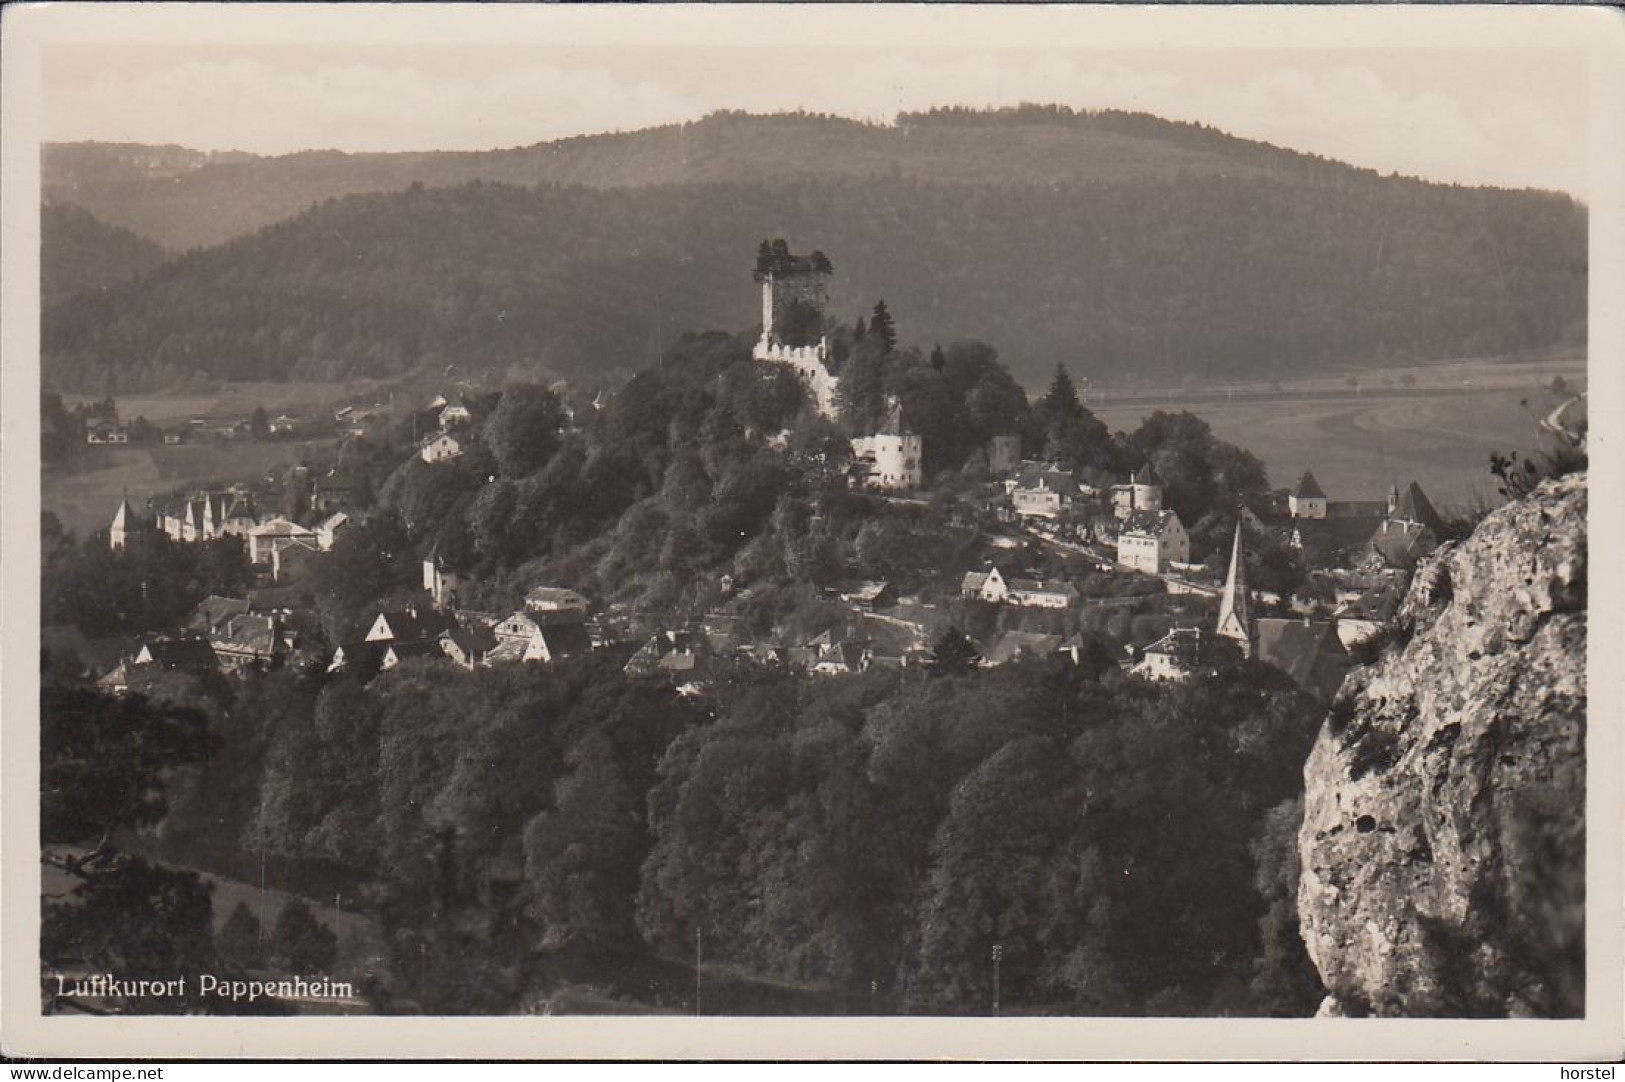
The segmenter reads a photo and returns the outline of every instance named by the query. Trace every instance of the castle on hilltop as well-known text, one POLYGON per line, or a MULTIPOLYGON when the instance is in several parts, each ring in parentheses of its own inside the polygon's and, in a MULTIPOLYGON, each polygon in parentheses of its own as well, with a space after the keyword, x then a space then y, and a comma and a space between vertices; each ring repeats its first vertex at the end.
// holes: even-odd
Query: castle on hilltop
POLYGON ((828 303, 827 278, 834 272, 828 259, 819 250, 806 257, 792 255, 784 240, 762 241, 753 278, 761 284, 762 312, 762 334, 752 353, 755 360, 784 363, 795 369, 806 384, 819 411, 830 418, 835 415, 836 376, 829 370, 829 345, 824 332, 825 311, 828 303))

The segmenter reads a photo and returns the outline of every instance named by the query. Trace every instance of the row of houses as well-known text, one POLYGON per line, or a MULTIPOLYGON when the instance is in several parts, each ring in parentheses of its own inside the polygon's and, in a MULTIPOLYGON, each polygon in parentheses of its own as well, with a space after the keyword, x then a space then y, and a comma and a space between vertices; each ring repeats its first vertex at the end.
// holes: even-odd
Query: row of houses
POLYGON ((361 639, 338 646, 328 667, 329 672, 357 672, 365 675, 388 670, 410 658, 445 658, 467 669, 519 662, 547 663, 588 653, 595 647, 583 613, 574 609, 549 611, 519 610, 505 617, 469 610, 442 611, 411 609, 378 612, 361 639))
POLYGON ((287 610, 260 608, 247 599, 212 596, 203 600, 194 610, 184 627, 175 634, 137 639, 129 650, 121 652, 118 662, 96 681, 101 689, 121 693, 164 674, 180 672, 200 676, 219 674, 231 675, 278 666, 297 656, 302 648, 301 634, 290 622, 287 610))
POLYGON ((329 551, 353 522, 349 512, 334 511, 310 528, 281 515, 260 516, 249 494, 236 490, 227 492, 207 492, 160 502, 147 515, 137 511, 125 496, 121 499, 109 528, 109 546, 115 551, 138 547, 160 535, 179 543, 205 542, 230 537, 244 540, 251 563, 269 567, 273 581, 286 578, 285 564, 308 555, 329 551))

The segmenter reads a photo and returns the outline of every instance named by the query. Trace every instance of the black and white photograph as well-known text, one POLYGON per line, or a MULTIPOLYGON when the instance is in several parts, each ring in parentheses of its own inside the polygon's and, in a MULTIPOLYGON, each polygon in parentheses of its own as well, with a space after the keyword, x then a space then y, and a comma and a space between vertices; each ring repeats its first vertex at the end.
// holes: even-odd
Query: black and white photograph
MULTIPOLYGON (((1346 1035, 1390 1019, 1619 1023, 1618 733, 1588 726, 1588 594, 1621 578, 1587 559, 1591 392, 1618 418, 1619 333, 1599 330, 1593 215, 1619 205, 1617 142, 1599 141, 1599 56, 1620 60, 1621 24, 1609 11, 1140 11, 747 5, 373 11, 348 6, 112 5, 105 24, 74 3, 7 22, 45 32, 30 64, 27 200, 8 175, 7 245, 26 243, 38 304, 6 307, 7 349, 7 899, 31 921, 28 966, 9 965, 7 1011, 103 1030, 147 1017, 197 1016, 272 1040, 290 1018, 523 1018, 531 1025, 813 1019, 1001 1025, 1047 1020, 1341 1020, 1346 1035)), ((1618 728, 1618 674, 1604 664, 1601 719, 1618 728)))

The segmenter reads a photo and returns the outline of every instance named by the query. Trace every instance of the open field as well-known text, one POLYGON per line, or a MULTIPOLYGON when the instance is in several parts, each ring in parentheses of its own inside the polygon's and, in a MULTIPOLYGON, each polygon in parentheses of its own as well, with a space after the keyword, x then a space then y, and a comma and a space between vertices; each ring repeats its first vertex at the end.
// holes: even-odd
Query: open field
MULTIPOLYGON (((1169 399, 1152 403, 1091 407, 1113 429, 1130 429, 1153 410, 1189 410, 1207 420, 1218 437, 1248 449, 1264 462, 1273 485, 1287 487, 1308 466, 1332 499, 1382 499, 1391 483, 1416 479, 1442 509, 1496 499, 1495 481, 1487 469, 1491 451, 1528 451, 1538 446, 1537 420, 1567 397, 1536 389, 1534 377, 1488 388, 1471 374, 1449 385, 1373 389, 1341 394, 1238 397, 1231 401, 1169 399)), ((1585 388, 1583 369, 1563 374, 1573 391, 1585 388)))
MULTIPOLYGON (((197 418, 219 421, 244 419, 261 405, 271 417, 285 412, 294 416, 308 417, 363 398, 388 401, 388 386, 372 379, 345 382, 281 382, 227 383, 211 391, 176 391, 148 394, 115 396, 121 418, 129 421, 141 416, 156 425, 165 426, 197 418)), ((64 394, 63 401, 71 409, 77 402, 94 400, 95 396, 64 394)))
POLYGON ((109 524, 121 495, 126 493, 137 507, 151 497, 179 488, 201 487, 209 483, 251 479, 331 450, 337 444, 333 437, 312 440, 184 444, 176 446, 128 447, 87 447, 71 466, 46 468, 42 477, 42 509, 56 514, 65 527, 82 536, 109 524))

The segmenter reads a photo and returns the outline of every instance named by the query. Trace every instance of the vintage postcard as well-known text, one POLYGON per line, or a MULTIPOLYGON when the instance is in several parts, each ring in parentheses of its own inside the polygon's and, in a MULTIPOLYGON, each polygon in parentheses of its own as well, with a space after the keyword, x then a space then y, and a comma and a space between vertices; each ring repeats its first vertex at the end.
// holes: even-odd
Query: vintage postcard
POLYGON ((7 7, 4 40, 4 1051, 12 1055, 200 1057, 1602 1059, 1622 1052, 1619 560, 1622 232, 1625 22, 1612 10, 861 5, 61 5, 7 7))

